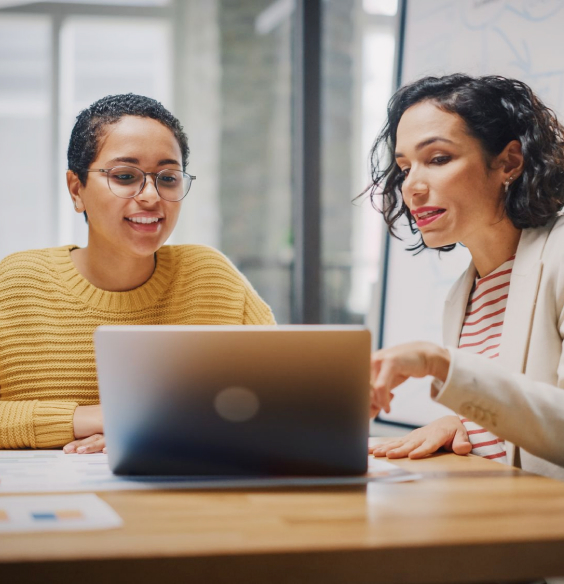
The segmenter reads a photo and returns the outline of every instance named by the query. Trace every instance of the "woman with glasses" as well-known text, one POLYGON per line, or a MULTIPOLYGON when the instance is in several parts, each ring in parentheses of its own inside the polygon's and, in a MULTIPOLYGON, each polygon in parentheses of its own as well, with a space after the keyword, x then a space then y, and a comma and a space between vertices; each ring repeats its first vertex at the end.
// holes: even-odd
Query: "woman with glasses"
POLYGON ((249 283, 221 253, 208 247, 196 245, 163 246, 177 222, 182 202, 195 178, 186 172, 189 151, 187 139, 178 120, 157 101, 131 94, 104 97, 79 114, 69 142, 67 184, 76 211, 85 215, 88 225, 88 244, 83 249, 73 245, 13 254, 0 262, 0 449, 64 447, 65 452, 95 453, 104 449, 103 421, 99 401, 93 346, 93 330, 102 324, 189 324, 274 325, 273 314, 249 283))
MULTIPOLYGON (((409 377, 432 377, 431 396, 457 413, 440 419, 401 438, 374 449, 377 456, 422 458, 442 447, 460 454, 472 453, 554 477, 564 478, 564 218, 560 215, 564 202, 564 129, 553 114, 523 82, 494 76, 476 78, 458 74, 439 78, 428 77, 401 88, 388 104, 388 122, 373 148, 373 197, 383 198, 380 207, 392 234, 399 221, 406 220, 420 240, 414 249, 432 248, 447 253, 459 242, 468 248, 473 261, 448 294, 443 319, 444 348, 424 341, 383 349, 373 356, 373 407, 390 411, 393 390, 409 377)), ((417 302, 417 282, 413 282, 413 302, 417 302)))

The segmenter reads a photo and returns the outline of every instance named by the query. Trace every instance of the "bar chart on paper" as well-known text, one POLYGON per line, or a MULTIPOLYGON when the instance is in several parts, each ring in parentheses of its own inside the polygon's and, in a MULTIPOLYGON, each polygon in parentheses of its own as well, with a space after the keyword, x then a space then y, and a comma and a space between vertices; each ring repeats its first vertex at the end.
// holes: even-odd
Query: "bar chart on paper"
POLYGON ((109 505, 93 494, 81 494, 77 495, 17 496, 0 497, 0 534, 5 533, 59 531, 80 531, 118 528, 123 524, 122 520, 109 505))

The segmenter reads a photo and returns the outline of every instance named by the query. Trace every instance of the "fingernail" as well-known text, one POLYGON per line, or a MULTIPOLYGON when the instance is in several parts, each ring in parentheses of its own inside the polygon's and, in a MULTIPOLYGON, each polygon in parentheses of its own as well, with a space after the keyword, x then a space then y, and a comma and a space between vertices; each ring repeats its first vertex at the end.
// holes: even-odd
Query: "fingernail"
POLYGON ((84 446, 82 446, 77 448, 77 453, 84 453, 86 451, 86 447, 84 446))

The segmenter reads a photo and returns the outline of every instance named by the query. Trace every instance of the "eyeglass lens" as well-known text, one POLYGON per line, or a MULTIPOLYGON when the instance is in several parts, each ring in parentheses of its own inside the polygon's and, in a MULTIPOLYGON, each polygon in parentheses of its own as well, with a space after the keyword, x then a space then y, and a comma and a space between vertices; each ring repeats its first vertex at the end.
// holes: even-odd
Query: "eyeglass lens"
MULTIPOLYGON (((138 195, 141 191, 144 180, 144 174, 141 170, 134 167, 121 166, 110 169, 107 174, 109 187, 113 194, 121 198, 132 198, 138 195)), ((161 198, 170 201, 178 201, 185 197, 189 190, 191 185, 191 176, 178 170, 165 169, 157 174, 155 184, 157 191, 161 198)))

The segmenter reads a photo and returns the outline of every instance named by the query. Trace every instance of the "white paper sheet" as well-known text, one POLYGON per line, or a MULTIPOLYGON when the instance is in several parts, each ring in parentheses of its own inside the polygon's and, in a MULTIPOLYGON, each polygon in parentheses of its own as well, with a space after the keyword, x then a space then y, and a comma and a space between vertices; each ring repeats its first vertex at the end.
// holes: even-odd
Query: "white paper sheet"
POLYGON ((185 477, 124 477, 113 475, 108 466, 106 454, 65 454, 57 449, 45 451, 0 451, 0 494, 9 493, 102 491, 123 490, 255 488, 285 486, 310 486, 364 484, 370 482, 395 482, 416 480, 420 477, 384 460, 369 457, 369 469, 367 475, 347 477, 237 477, 232 478, 203 476, 185 477))
POLYGON ((8 496, 0 497, 0 533, 60 531, 78 531, 111 529, 121 527, 123 523, 121 519, 111 507, 94 494, 80 494, 77 495, 19 496, 8 496))

